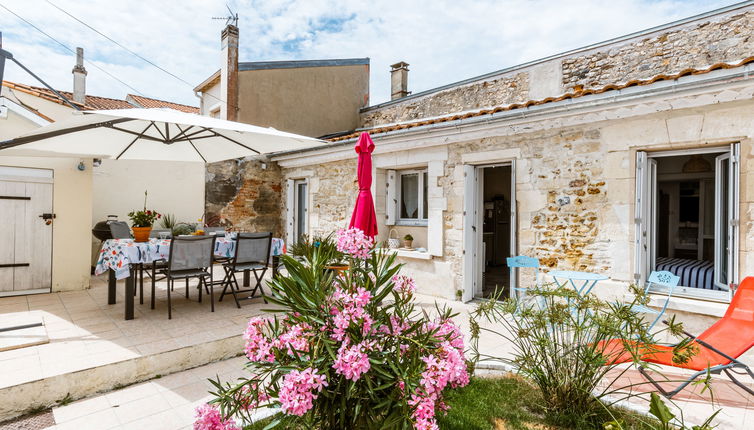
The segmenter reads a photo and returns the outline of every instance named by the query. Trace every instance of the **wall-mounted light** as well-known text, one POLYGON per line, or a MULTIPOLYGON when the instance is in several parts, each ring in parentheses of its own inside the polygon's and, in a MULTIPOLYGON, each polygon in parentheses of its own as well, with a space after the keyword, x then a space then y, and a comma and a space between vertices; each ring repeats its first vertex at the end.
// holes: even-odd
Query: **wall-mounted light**
POLYGON ((100 167, 102 163, 102 159, 98 158, 94 158, 92 164, 93 167, 100 167))
POLYGON ((77 169, 80 171, 85 171, 86 169, 86 167, 83 161, 80 161, 78 165, 77 164, 77 169))

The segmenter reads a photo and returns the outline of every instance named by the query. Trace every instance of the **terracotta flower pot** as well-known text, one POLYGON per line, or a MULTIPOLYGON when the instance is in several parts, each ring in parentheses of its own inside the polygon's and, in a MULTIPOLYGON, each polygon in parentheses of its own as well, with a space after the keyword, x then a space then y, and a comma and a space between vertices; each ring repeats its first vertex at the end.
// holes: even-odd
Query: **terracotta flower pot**
POLYGON ((412 246, 413 240, 404 240, 404 247, 407 248, 412 248, 412 246))
POLYGON ((150 234, 152 229, 151 225, 150 227, 132 227, 132 230, 135 242, 148 242, 150 238, 150 234))
POLYGON ((347 264, 331 264, 333 265, 329 265, 325 266, 325 269, 334 271, 340 274, 348 270, 350 266, 347 264))

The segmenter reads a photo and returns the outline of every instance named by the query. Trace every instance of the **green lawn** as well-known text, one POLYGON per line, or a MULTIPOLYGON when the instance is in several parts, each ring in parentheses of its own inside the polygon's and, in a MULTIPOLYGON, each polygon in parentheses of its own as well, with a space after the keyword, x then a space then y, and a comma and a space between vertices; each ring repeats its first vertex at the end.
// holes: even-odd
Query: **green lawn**
MULTIPOLYGON (((623 422, 623 430, 651 430, 655 428, 647 423, 648 419, 622 410, 612 410, 597 418, 591 424, 571 425, 557 425, 545 419, 539 392, 522 378, 511 375, 512 376, 486 378, 474 377, 466 387, 446 391, 445 400, 450 409, 446 415, 438 414, 438 424, 441 430, 541 430, 590 429, 601 430, 604 422, 613 421, 611 414, 623 422)), ((267 419, 246 428, 248 430, 261 430, 273 420, 267 419)))

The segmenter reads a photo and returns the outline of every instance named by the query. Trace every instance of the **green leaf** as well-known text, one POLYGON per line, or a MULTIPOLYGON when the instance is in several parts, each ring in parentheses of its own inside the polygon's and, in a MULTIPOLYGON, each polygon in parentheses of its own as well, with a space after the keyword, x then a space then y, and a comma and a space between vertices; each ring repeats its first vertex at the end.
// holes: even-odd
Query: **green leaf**
POLYGON ((649 412, 654 416, 664 425, 668 425, 675 417, 675 416, 666 405, 662 399, 655 392, 651 393, 650 406, 649 412))

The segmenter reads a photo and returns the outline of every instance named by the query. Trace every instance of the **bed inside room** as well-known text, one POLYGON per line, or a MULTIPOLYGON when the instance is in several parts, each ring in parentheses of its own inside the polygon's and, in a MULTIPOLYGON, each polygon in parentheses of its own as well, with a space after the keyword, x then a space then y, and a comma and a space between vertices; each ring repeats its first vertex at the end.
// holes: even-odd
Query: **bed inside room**
POLYGON ((654 204, 656 209, 655 232, 655 270, 672 272, 681 278, 679 285, 686 287, 707 290, 722 290, 715 282, 715 256, 716 206, 715 157, 720 154, 695 154, 657 158, 657 184, 654 204))

